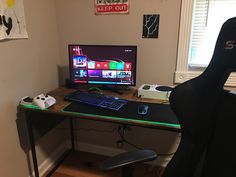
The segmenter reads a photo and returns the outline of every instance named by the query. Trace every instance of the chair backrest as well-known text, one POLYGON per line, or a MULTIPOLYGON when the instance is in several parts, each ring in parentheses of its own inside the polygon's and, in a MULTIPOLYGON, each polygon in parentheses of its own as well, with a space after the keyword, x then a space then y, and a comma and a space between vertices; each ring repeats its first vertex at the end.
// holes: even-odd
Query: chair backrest
POLYGON ((236 98, 235 94, 224 91, 224 85, 231 72, 236 71, 236 18, 233 18, 226 21, 223 25, 219 34, 211 61, 205 71, 199 76, 175 87, 172 92, 170 98, 170 105, 179 120, 181 127, 181 141, 175 154, 167 166, 163 176, 164 177, 235 177, 234 168, 236 171, 236 162, 233 163, 233 158, 228 165, 227 157, 231 154, 236 158, 236 146, 233 145, 235 139, 227 140, 228 136, 231 138, 236 138, 236 131, 233 132, 236 120, 236 98), (227 129, 229 123, 231 130, 227 129), (229 151, 227 152, 221 152, 221 150, 229 151), (227 134, 232 133, 233 135, 227 134))

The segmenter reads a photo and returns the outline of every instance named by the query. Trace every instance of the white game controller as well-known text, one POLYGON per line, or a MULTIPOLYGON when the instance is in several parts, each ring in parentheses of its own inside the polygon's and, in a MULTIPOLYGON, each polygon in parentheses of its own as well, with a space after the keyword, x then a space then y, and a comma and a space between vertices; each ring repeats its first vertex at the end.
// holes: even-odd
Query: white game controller
POLYGON ((45 94, 41 94, 33 98, 33 104, 36 105, 41 109, 45 109, 55 104, 56 103, 56 99, 53 97, 45 94))

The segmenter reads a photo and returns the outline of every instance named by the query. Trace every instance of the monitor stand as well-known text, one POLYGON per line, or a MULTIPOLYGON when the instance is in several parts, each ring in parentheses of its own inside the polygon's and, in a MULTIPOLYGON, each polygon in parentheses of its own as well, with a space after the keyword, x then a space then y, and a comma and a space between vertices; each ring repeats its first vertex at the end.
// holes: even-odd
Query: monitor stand
POLYGON ((101 89, 104 90, 110 90, 112 92, 117 93, 121 95, 123 94, 122 90, 127 90, 130 88, 127 86, 120 86, 106 85, 102 85, 101 89))

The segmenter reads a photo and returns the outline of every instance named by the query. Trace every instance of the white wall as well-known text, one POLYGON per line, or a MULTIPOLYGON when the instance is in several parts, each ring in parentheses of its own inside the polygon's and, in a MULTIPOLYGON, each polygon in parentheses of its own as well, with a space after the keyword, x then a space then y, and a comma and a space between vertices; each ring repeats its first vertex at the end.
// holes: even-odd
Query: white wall
MULTIPOLYGON (((29 176, 27 160, 27 156, 20 146, 15 120, 16 120, 16 107, 21 97, 28 95, 29 96, 35 96, 40 93, 50 91, 58 86, 57 66, 60 62, 59 57, 58 30, 56 23, 55 5, 54 1, 42 0, 23 0, 24 4, 27 29, 29 35, 29 39, 19 40, 0 41, 0 55, 1 53, 0 66, 0 135, 1 144, 0 159, 0 170, 1 176, 8 177, 24 177, 29 176)), ((49 144, 46 137, 41 141, 48 145, 49 148, 39 145, 39 159, 43 158, 48 150, 52 150, 53 143, 49 144)))
POLYGON ((181 0, 150 0, 146 1, 140 0, 130 0, 130 14, 126 15, 94 15, 94 0, 72 0, 68 1, 62 0, 56 0, 60 47, 60 57, 61 61, 64 65, 68 65, 68 57, 67 46, 69 43, 90 44, 118 44, 137 45, 138 49, 137 85, 144 83, 155 83, 167 85, 173 85, 173 76, 175 68, 176 60, 177 45, 181 0), (160 24, 159 39, 146 39, 142 38, 142 31, 143 15, 146 14, 160 14, 160 24))

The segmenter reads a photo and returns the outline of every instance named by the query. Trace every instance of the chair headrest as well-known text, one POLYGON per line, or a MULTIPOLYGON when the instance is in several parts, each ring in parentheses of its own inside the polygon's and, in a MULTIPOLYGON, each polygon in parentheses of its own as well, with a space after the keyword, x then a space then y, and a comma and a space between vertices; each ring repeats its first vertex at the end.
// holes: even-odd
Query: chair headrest
POLYGON ((235 17, 228 20, 223 24, 217 40, 213 56, 211 61, 209 65, 212 67, 211 65, 212 65, 218 69, 225 72, 229 72, 236 71, 236 17, 235 17))

